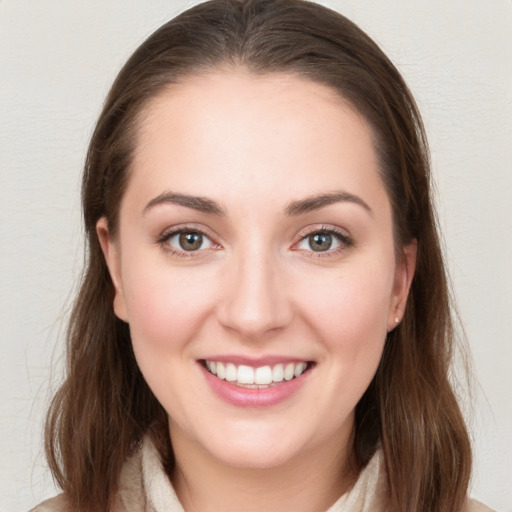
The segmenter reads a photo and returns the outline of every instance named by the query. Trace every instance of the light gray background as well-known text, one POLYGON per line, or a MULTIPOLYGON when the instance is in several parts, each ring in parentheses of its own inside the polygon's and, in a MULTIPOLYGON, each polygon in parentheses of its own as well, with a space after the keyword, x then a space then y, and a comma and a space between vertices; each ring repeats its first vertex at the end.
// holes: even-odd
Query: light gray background
MULTIPOLYGON (((79 201, 79 179, 86 146, 105 94, 121 64, 148 34, 191 3, 180 0, 71 1, 67 0, 0 0, 0 319, 2 338, 0 361, 0 512, 24 511, 55 492, 42 456, 41 432, 43 416, 50 394, 61 374, 63 326, 73 286, 82 265, 79 201)), ((475 450, 475 472, 471 494, 499 510, 512 512, 512 137, 512 0, 332 0, 326 4, 352 18, 380 44, 403 73, 417 99, 425 119, 432 150, 433 166, 439 189, 438 200, 450 269, 462 319, 472 348, 478 381, 471 427, 475 450)))

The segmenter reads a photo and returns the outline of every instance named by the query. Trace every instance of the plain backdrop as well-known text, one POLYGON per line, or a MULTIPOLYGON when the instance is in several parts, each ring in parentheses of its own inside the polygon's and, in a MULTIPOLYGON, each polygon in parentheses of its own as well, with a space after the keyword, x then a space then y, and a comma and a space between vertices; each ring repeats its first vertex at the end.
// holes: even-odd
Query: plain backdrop
MULTIPOLYGON (((44 411, 62 371, 63 328, 74 286, 83 263, 79 202, 79 181, 87 143, 108 88, 124 60, 153 30, 191 4, 182 0, 91 0, 84 2, 64 0, 0 0, 0 323, 2 338, 0 353, 0 512, 24 511, 56 492, 42 454, 42 428, 44 411)), ((475 448, 475 469, 471 494, 500 511, 512 512, 512 94, 512 0, 333 0, 324 3, 353 19, 378 42, 405 76, 423 113, 431 146, 434 172, 438 189, 437 201, 446 247, 446 254, 460 313, 472 351, 477 379, 473 410, 466 406, 475 448)))

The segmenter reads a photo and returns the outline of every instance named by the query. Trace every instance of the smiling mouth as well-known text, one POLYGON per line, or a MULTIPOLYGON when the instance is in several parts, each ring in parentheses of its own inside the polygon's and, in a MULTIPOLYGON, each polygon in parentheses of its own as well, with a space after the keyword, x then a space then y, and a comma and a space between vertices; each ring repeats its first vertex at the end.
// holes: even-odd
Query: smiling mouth
POLYGON ((301 362, 260 366, 255 368, 247 365, 236 365, 232 363, 226 363, 217 361, 203 360, 202 363, 208 372, 220 379, 231 383, 234 385, 245 388, 262 389, 278 385, 278 384, 296 379, 312 368, 314 362, 301 362))

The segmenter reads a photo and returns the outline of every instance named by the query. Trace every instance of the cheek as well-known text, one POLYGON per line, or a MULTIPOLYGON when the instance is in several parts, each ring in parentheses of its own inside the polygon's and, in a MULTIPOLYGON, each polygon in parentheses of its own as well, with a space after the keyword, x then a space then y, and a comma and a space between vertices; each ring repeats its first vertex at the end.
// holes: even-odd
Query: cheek
POLYGON ((194 272, 180 271, 154 262, 147 265, 136 265, 126 266, 126 275, 124 292, 133 344, 136 349, 151 349, 158 352, 171 351, 184 346, 194 335, 204 316, 208 314, 208 305, 211 301, 205 288, 205 280, 201 272, 194 272))
POLYGON ((146 381, 159 401, 167 411, 173 411, 180 418, 180 411, 187 409, 186 402, 192 391, 185 392, 183 385, 188 379, 195 360, 191 354, 194 346, 193 342, 208 311, 208 294, 200 276, 186 271, 181 272, 159 265, 137 265, 131 273, 126 266, 125 293, 132 344, 137 363, 146 381))
POLYGON ((386 337, 392 286, 392 273, 382 271, 381 265, 361 265, 360 270, 352 268, 345 273, 341 271, 336 277, 326 276, 325 280, 316 280, 315 286, 298 292, 299 296, 304 297, 303 310, 307 312, 306 317, 308 322, 327 352, 331 361, 343 370, 340 375, 346 376, 347 380, 372 377, 379 363, 386 337))
POLYGON ((380 363, 387 333, 387 314, 389 305, 390 285, 387 281, 365 273, 356 275, 352 274, 332 281, 321 291, 316 285, 314 293, 309 292, 307 305, 305 307, 310 328, 314 331, 317 342, 322 348, 323 357, 319 360, 323 369, 322 385, 323 393, 317 397, 319 411, 328 411, 325 421, 326 428, 333 433, 353 412, 357 404, 370 384, 380 363))
POLYGON ((338 332, 340 336, 349 332, 376 328, 380 331, 386 332, 388 312, 390 305, 392 289, 392 271, 383 272, 376 268, 370 265, 364 266, 358 271, 341 269, 336 275, 326 275, 324 279, 315 279, 314 286, 309 286, 304 290, 297 292, 299 297, 304 297, 304 303, 312 318, 318 318, 318 328, 326 327, 338 332))

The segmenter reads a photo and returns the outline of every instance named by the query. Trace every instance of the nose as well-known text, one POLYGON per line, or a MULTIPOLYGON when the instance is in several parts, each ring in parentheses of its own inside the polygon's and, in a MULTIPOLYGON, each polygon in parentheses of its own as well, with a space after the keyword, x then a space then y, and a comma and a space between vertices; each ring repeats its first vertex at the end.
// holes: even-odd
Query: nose
POLYGON ((265 338, 269 333, 276 332, 285 328, 291 323, 293 316, 293 308, 289 296, 285 278, 276 257, 263 250, 253 249, 240 254, 229 263, 229 267, 226 271, 230 277, 224 280, 225 285, 221 293, 222 297, 218 304, 217 315, 219 322, 226 328, 233 331, 243 339, 254 340, 265 338))

